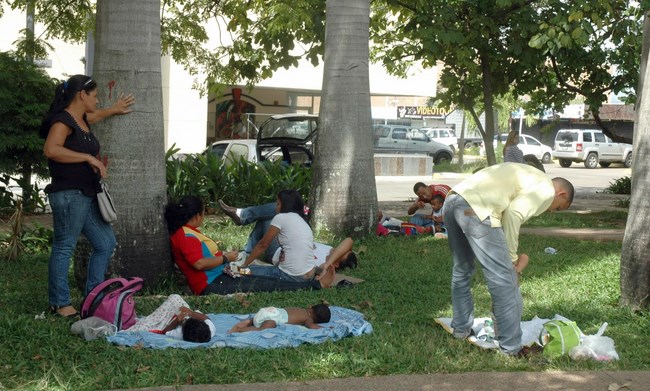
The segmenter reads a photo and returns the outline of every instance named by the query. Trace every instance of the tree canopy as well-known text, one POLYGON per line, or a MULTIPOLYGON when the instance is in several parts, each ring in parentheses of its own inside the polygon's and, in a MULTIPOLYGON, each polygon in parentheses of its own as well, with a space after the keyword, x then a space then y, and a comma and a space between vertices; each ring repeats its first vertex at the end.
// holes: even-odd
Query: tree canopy
MULTIPOLYGON (((513 91, 516 97, 527 99, 526 111, 540 114, 549 109, 558 111, 581 94, 598 122, 598 110, 606 100, 609 93, 621 93, 632 102, 637 81, 641 31, 640 5, 625 1, 502 0, 494 1, 437 0, 387 1, 375 4, 371 38, 374 43, 374 57, 382 62, 389 71, 402 75, 410 62, 419 61, 430 67, 442 64, 440 83, 442 88, 438 97, 442 105, 456 105, 470 111, 477 120, 476 106, 486 112, 486 130, 480 129, 486 140, 491 140, 494 129, 493 107, 495 98, 513 91)), ((489 141, 487 155, 490 164, 495 163, 489 141)))
MULTIPOLYGON (((640 51, 642 4, 620 0, 497 0, 381 0, 372 2, 371 23, 371 41, 373 58, 383 64, 389 73, 405 76, 412 61, 421 61, 425 67, 433 67, 442 61, 440 104, 465 108, 476 107, 487 109, 493 99, 513 89, 515 96, 527 98, 526 113, 541 113, 548 110, 559 111, 580 94, 597 120, 598 109, 610 93, 620 94, 627 102, 634 102, 640 51)), ((255 83, 272 75, 276 69, 297 66, 299 59, 306 58, 316 65, 324 53, 325 3, 320 0, 250 0, 166 0, 162 2, 161 23, 162 52, 169 55, 194 75, 206 75, 196 86, 204 92, 225 84, 255 83)), ((60 38, 80 43, 93 28, 94 3, 87 0, 35 0, 36 19, 47 27, 39 36, 60 38)), ((0 0, 0 7, 24 8, 29 0, 0 0)), ((492 128, 493 118, 487 118, 488 129, 492 128)), ((435 85, 430 94, 435 96, 435 85)))

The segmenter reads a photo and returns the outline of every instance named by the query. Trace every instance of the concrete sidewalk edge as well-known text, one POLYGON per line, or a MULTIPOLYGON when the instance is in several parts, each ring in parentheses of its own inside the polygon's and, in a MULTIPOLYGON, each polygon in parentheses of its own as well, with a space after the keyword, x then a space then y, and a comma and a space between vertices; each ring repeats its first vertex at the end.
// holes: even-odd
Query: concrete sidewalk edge
POLYGON ((284 391, 321 390, 344 391, 427 390, 522 390, 526 389, 549 390, 582 390, 586 391, 607 390, 645 390, 650 382, 650 371, 612 371, 596 370, 571 372, 563 371, 531 372, 476 372, 452 374, 401 375, 343 378, 297 382, 253 383, 228 384, 184 385, 147 388, 140 390, 155 391, 247 391, 251 390, 262 391, 284 391))

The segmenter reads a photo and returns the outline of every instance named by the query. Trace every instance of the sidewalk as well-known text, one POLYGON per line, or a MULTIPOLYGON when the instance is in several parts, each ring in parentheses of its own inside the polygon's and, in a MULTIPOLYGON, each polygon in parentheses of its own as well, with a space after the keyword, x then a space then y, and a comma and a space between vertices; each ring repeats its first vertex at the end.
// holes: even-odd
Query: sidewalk
POLYGON ((597 371, 563 372, 476 372, 453 374, 406 375, 347 378, 296 382, 256 383, 213 385, 194 385, 155 387, 141 390, 154 391, 305 391, 310 390, 350 391, 429 390, 504 390, 508 391, 533 389, 542 390, 626 391, 647 389, 650 382, 650 371, 597 371))

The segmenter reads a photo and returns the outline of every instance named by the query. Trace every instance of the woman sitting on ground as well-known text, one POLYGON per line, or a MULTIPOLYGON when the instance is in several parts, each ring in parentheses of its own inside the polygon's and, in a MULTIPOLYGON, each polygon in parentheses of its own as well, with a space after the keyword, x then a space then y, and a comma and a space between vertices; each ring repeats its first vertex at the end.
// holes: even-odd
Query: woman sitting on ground
MULTIPOLYGON (((221 198, 218 202, 220 209, 237 225, 245 225, 254 224, 254 228, 249 235, 248 239, 243 251, 247 258, 270 227, 272 220, 279 212, 276 210, 277 202, 240 208, 228 206, 221 198)), ((356 268, 358 264, 358 260, 354 252, 352 252, 353 244, 353 240, 347 237, 335 248, 326 244, 314 242, 314 252, 317 266, 324 264, 333 256, 331 263, 337 271, 349 268, 356 268)), ((281 247, 276 236, 268 245, 263 255, 261 255, 267 262, 272 263, 277 266, 281 258, 284 258, 281 247)), ((302 212, 306 216, 308 212, 308 207, 302 212)))
POLYGON ((334 266, 351 253, 352 239, 348 238, 330 252, 325 261, 316 257, 313 233, 306 219, 304 204, 300 194, 295 190, 281 190, 278 195, 276 203, 276 215, 272 220, 267 231, 248 256, 242 266, 250 268, 252 275, 267 276, 286 281, 292 281, 304 283, 317 279, 329 273, 333 273, 334 266), (250 265, 255 259, 264 254, 267 248, 277 237, 282 254, 276 267, 256 265, 250 265))
POLYGON ((271 278, 245 276, 240 278, 233 278, 223 273, 225 264, 236 259, 238 255, 236 251, 224 252, 220 251, 215 241, 202 234, 199 229, 204 220, 204 204, 200 198, 193 196, 186 196, 176 203, 172 202, 167 207, 165 213, 168 229, 171 235, 171 247, 174 260, 181 271, 186 277, 190 288, 195 295, 202 295, 214 293, 221 294, 228 294, 236 292, 268 291, 281 290, 294 290, 308 288, 317 289, 330 287, 333 280, 333 272, 308 284, 300 282, 282 281, 271 278))

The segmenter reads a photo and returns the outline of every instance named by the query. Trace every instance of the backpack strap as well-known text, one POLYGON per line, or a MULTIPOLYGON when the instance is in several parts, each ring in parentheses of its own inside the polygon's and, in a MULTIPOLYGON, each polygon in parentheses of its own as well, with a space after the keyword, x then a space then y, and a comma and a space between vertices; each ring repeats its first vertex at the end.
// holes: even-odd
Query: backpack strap
POLYGON ((84 319, 88 317, 92 316, 91 310, 95 301, 99 297, 101 297, 110 286, 116 283, 121 283, 123 287, 129 283, 129 281, 123 278, 119 277, 117 278, 113 278, 106 280, 99 284, 94 288, 85 296, 81 306, 81 318, 84 319))

